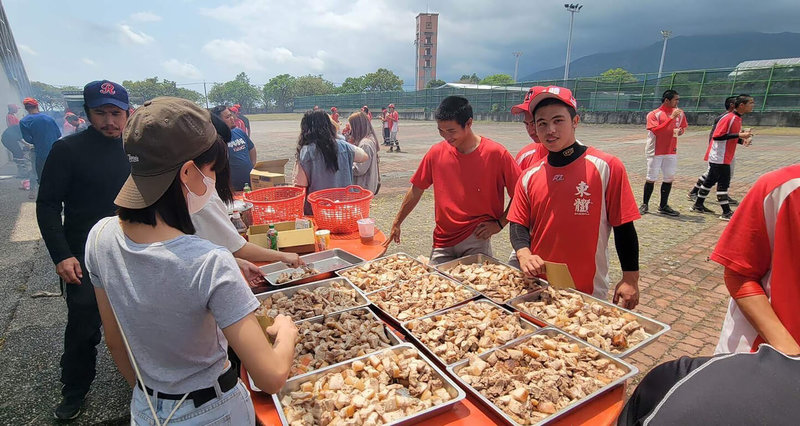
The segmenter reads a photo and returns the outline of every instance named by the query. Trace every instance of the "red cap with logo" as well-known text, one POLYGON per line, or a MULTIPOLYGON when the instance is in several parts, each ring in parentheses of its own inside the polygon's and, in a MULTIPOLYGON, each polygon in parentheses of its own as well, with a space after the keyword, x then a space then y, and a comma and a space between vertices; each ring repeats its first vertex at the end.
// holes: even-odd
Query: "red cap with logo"
POLYGON ((550 98, 558 99, 569 107, 577 110, 577 102, 569 89, 557 86, 534 86, 529 90, 522 104, 513 106, 510 112, 517 114, 527 112, 532 113, 538 103, 545 99, 550 98))
POLYGON ((228 108, 228 109, 233 112, 238 114, 239 110, 239 107, 236 105, 234 105, 228 108))
POLYGON ((394 104, 390 104, 389 103, 388 108, 395 108, 394 104))

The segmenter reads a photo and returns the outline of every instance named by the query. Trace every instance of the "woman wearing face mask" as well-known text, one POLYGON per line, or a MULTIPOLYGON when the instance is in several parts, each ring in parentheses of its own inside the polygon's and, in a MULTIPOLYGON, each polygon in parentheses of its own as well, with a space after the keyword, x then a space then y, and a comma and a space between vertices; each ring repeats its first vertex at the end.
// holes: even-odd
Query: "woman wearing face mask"
POLYGON ((189 101, 165 97, 148 101, 132 115, 123 136, 125 150, 131 163, 131 174, 114 202, 119 206, 118 216, 102 219, 89 233, 86 250, 86 265, 94 285, 107 345, 120 371, 134 389, 131 405, 131 423, 164 425, 170 422, 193 425, 220 421, 227 424, 254 424, 253 406, 248 392, 227 359, 228 342, 235 349, 257 386, 271 393, 278 391, 286 381, 292 361, 297 331, 289 317, 279 315, 267 331, 275 336, 274 346, 269 344, 253 313, 259 304, 241 275, 230 251, 192 234, 195 230, 190 217, 205 205, 212 193, 215 163, 225 160, 226 145, 217 135, 208 113, 189 101))
MULTIPOLYGON (((230 170, 227 159, 227 151, 225 159, 214 164, 214 170, 216 174, 216 181, 206 178, 208 187, 211 191, 211 195, 207 203, 196 212, 191 214, 191 218, 196 231, 196 235, 228 249, 234 256, 238 264, 248 281, 256 280, 264 275, 252 262, 283 262, 294 268, 304 265, 298 254, 280 252, 264 248, 246 241, 237 231, 228 217, 226 204, 232 203, 233 197, 230 187, 230 170)), ((225 122, 220 118, 212 114, 211 119, 218 134, 227 145, 231 138, 231 131, 225 122)))

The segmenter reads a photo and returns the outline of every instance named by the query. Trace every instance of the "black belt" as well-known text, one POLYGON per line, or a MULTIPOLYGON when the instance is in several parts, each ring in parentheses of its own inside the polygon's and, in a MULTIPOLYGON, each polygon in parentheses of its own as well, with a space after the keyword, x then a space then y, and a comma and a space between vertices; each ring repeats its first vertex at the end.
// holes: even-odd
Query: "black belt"
MULTIPOLYGON (((193 401, 196 409, 207 402, 217 398, 217 394, 214 387, 209 387, 190 392, 186 398, 193 401)), ((238 382, 238 378, 237 371, 231 366, 228 370, 218 377, 217 381, 223 394, 233 388, 238 382)), ((179 400, 183 399, 185 394, 169 394, 158 392, 158 398, 169 400, 179 400)), ((150 387, 145 387, 145 390, 148 395, 153 395, 154 391, 150 387)), ((138 380, 137 385, 141 390, 141 384, 138 380)))

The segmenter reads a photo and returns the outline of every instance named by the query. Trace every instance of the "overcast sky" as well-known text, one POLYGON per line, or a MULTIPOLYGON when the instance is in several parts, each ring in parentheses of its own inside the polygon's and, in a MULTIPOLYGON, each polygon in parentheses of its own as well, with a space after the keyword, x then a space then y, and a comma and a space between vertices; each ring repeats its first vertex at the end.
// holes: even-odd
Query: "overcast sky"
MULTIPOLYGON (((434 1, 340 0, 309 1, 233 0, 222 2, 176 0, 113 2, 105 1, 3 0, 3 4, 30 79, 57 85, 82 85, 91 80, 106 78, 118 81, 156 76, 184 83, 226 81, 245 70, 255 84, 263 84, 276 74, 289 73, 294 75, 319 74, 339 85, 347 76, 359 76, 385 66, 401 76, 407 90, 413 89, 415 15, 426 10, 439 13, 438 78, 451 81, 465 74, 514 73, 513 51, 522 51, 519 76, 564 64, 570 17, 562 2, 537 0, 527 1, 452 0, 434 1)), ((643 46, 660 41, 659 29, 671 29, 676 36, 752 31, 772 32, 799 31, 800 2, 795 0, 743 1, 704 1, 590 0, 575 18, 572 57, 643 46)), ((202 84, 185 86, 202 91, 202 84)))

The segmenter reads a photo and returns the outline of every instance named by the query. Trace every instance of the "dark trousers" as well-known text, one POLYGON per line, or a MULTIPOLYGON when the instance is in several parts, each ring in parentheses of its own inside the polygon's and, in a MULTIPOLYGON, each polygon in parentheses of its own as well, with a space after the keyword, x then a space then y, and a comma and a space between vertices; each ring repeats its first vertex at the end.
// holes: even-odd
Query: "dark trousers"
POLYGON ((731 176, 730 164, 719 164, 709 163, 709 169, 706 177, 701 187, 698 192, 698 197, 695 203, 696 206, 702 206, 706 198, 709 194, 714 185, 717 185, 717 198, 725 213, 730 211, 728 194, 727 192, 730 184, 731 176))
POLYGON ((37 177, 37 182, 40 182, 41 180, 43 168, 45 163, 44 159, 41 160, 37 158, 34 161, 35 165, 35 169, 37 177))
POLYGON ((80 285, 72 284, 66 284, 66 299, 68 311, 67 323, 64 338, 64 352, 61 358, 61 380, 63 384, 62 395, 66 397, 82 397, 88 392, 96 374, 97 345, 101 342, 101 321, 98 309, 93 286, 89 278, 83 259, 79 259, 83 275, 80 285))
POLYGON ((390 135, 390 131, 389 128, 383 128, 383 133, 384 143, 386 143, 389 139, 390 135))

